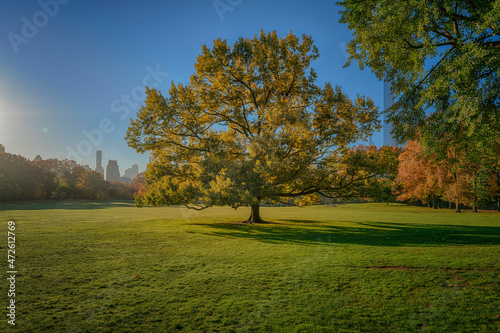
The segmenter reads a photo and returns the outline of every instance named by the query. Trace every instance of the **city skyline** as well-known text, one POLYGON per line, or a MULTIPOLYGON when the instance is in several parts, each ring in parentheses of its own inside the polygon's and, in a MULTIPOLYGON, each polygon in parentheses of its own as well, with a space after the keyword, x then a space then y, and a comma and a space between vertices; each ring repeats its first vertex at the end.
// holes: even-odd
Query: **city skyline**
MULTIPOLYGON (((102 151, 96 151, 95 168, 92 168, 89 164, 81 165, 83 167, 88 170, 92 170, 97 172, 101 174, 105 180, 109 181, 120 180, 125 181, 121 178, 126 178, 132 181, 137 177, 140 172, 139 165, 136 163, 131 165, 131 167, 124 170, 123 175, 119 170, 119 165, 117 160, 108 159, 108 164, 106 167, 106 173, 102 165, 102 151), (108 177, 108 167, 110 167, 111 174, 108 177)), ((45 159, 38 153, 35 158, 30 160, 34 162, 40 161, 45 159)))
MULTIPOLYGON (((101 173, 107 181, 112 181, 119 180, 124 181, 126 180, 121 178, 126 178, 132 181, 138 176, 139 172, 139 168, 138 164, 133 164, 132 167, 128 168, 124 170, 123 174, 120 173, 119 165, 117 160, 108 159, 108 163, 106 167, 106 174, 101 173)), ((97 150, 96 155, 96 166, 94 171, 98 172, 102 169, 103 171, 102 164, 102 151, 97 150)))

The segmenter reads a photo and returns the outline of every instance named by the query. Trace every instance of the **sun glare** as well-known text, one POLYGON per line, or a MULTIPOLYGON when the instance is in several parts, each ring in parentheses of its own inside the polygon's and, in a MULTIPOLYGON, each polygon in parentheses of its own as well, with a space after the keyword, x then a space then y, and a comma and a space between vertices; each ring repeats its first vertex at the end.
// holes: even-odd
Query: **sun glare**
POLYGON ((14 118, 15 120, 14 114, 15 110, 12 105, 5 97, 0 94, 0 143, 7 147, 15 139, 16 133, 20 130, 18 126, 14 123, 14 118))
POLYGON ((1 109, 2 107, 0 104, 0 143, 4 142, 7 134, 7 116, 5 111, 1 109))

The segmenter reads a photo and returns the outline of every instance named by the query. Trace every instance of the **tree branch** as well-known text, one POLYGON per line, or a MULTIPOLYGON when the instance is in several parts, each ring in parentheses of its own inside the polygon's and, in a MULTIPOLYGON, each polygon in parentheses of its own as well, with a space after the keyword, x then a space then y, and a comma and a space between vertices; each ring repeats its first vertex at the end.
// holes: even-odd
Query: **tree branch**
POLYGON ((476 5, 472 2, 474 1, 468 0, 464 0, 465 3, 474 10, 476 10, 476 5))
POLYGON ((241 96, 238 96, 239 100, 240 99, 242 106, 242 110, 243 116, 246 126, 247 129, 250 136, 251 138, 252 134, 250 129, 250 125, 247 118, 245 104, 241 96))
POLYGON ((209 208, 211 206, 204 206, 198 205, 194 206, 182 205, 188 209, 191 209, 199 211, 209 208))
POLYGON ((276 196, 281 197, 291 197, 289 198, 296 197, 311 194, 315 193, 319 190, 321 190, 315 185, 311 186, 310 186, 300 191, 301 192, 291 193, 295 190, 292 190, 292 192, 286 193, 277 193, 276 196))
POLYGON ((186 146, 182 144, 169 139, 162 139, 166 141, 166 143, 175 145, 180 147, 184 149, 195 151, 211 152, 209 151, 211 150, 207 149, 198 148, 190 147, 186 146))
POLYGON ((492 42, 488 42, 480 44, 478 45, 485 46, 493 48, 500 48, 500 41, 490 41, 492 42))
MULTIPOLYGON (((478 17, 476 16, 470 17, 458 14, 459 13, 450 13, 442 6, 436 4, 435 1, 427 0, 427 4, 428 3, 436 7, 445 17, 456 20, 469 21, 474 21, 478 19, 478 17)), ((475 7, 472 3, 471 1, 463 0, 469 5, 471 5, 475 7)))
POLYGON ((421 85, 430 75, 440 64, 450 53, 454 48, 455 47, 451 47, 446 53, 438 62, 438 63, 433 66, 422 80, 420 80, 418 84, 412 90, 405 100, 405 104, 421 85))
MULTIPOLYGON (((409 46, 410 49, 420 49, 424 47, 424 44, 416 45, 411 44, 408 40, 404 39, 403 39, 409 46)), ((453 42, 446 42, 442 43, 432 44, 431 46, 439 47, 444 46, 452 46, 456 44, 453 42)))
POLYGON ((239 83, 241 84, 249 90, 252 96, 253 101, 255 106, 257 110, 259 109, 259 105, 258 104, 254 93, 250 86, 248 86, 243 80, 236 78, 232 73, 230 74, 233 79, 234 80, 239 83))

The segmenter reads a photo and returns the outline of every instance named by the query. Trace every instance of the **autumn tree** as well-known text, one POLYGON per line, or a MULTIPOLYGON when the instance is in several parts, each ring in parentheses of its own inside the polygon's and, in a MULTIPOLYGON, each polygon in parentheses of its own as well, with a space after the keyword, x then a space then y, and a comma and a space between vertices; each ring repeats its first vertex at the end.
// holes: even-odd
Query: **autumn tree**
POLYGON ((135 192, 139 197, 144 196, 144 195, 146 192, 146 180, 144 176, 144 172, 142 172, 137 175, 137 177, 133 180, 132 184, 132 188, 133 186, 135 192))
POLYGON ((437 161, 435 156, 426 154, 419 141, 415 140, 409 140, 403 153, 399 157, 400 162, 397 180, 401 185, 401 189, 398 198, 399 201, 411 200, 409 201, 419 200, 423 203, 427 203, 434 208, 438 208, 437 202, 439 198, 443 197, 447 185, 451 179, 449 168, 444 161, 437 161))
POLYGON ((315 195, 337 197, 362 180, 375 178, 380 168, 377 161, 362 159, 352 159, 352 164, 346 165, 342 159, 352 143, 365 138, 378 128, 378 111, 371 99, 359 96, 351 101, 339 87, 326 83, 323 88, 316 85, 316 73, 309 65, 320 55, 310 36, 304 36, 300 39, 291 33, 283 39, 274 32, 268 33, 262 32, 253 38, 239 38, 232 47, 224 40, 215 40, 212 49, 205 45, 195 64, 195 72, 186 84, 173 84, 166 95, 155 89, 146 89, 147 97, 135 120, 131 121, 126 137, 128 144, 139 152, 150 151, 154 159, 148 166, 145 176, 148 186, 142 203, 152 205, 183 205, 197 209, 220 205, 228 205, 234 208, 250 206, 251 212, 248 222, 261 222, 259 207, 262 202, 276 203, 293 199, 305 202, 315 195))
POLYGON ((491 152, 493 140, 499 138, 500 118, 500 18, 500 5, 499 1, 457 0, 364 1, 347 0, 336 3, 343 7, 340 22, 345 23, 353 32, 354 37, 347 45, 349 53, 348 65, 354 60, 362 67, 369 66, 379 79, 391 82, 396 102, 388 111, 396 135, 400 140, 414 139, 420 129, 424 143, 445 151, 447 146, 437 146, 434 140, 446 132, 453 136, 465 134, 462 138, 470 143, 467 154, 491 152), (427 117, 430 111, 433 116, 427 117))
POLYGON ((35 199, 41 192, 41 187, 39 181, 40 170, 33 165, 29 160, 19 155, 7 153, 0 153, 0 201, 9 201, 35 199))
POLYGON ((53 199, 58 190, 59 185, 58 181, 59 165, 59 161, 56 159, 44 159, 34 162, 34 165, 40 169, 40 179, 39 179, 44 196, 45 199, 53 199))
POLYGON ((58 189, 57 198, 62 199, 75 199, 81 197, 84 179, 85 179, 85 169, 74 161, 66 159, 64 160, 57 160, 57 175, 58 189))
POLYGON ((447 200, 455 202, 456 206, 455 212, 460 213, 461 211, 461 204, 471 205, 471 187, 470 187, 473 176, 470 173, 466 172, 462 169, 457 172, 456 171, 452 173, 452 181, 447 185, 445 190, 444 195, 447 200))
POLYGON ((473 160, 469 156, 460 146, 454 146, 452 141, 448 150, 448 157, 446 161, 453 176, 453 180, 448 187, 445 194, 450 198, 455 197, 460 198, 461 202, 471 207, 477 213, 477 207, 488 204, 492 199, 491 194, 495 192, 491 179, 494 174, 499 155, 491 154, 486 154, 473 160))
POLYGON ((105 199, 108 197, 108 192, 110 185, 110 183, 104 180, 103 175, 93 170, 85 170, 82 182, 81 180, 80 187, 82 188, 84 197, 90 199, 90 200, 105 199))

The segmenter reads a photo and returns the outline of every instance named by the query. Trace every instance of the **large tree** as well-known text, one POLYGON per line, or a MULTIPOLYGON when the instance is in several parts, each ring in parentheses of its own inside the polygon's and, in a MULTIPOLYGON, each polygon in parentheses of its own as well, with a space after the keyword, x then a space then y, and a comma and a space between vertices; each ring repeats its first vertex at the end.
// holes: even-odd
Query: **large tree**
POLYGON ((35 199, 40 191, 40 185, 39 181, 40 177, 40 169, 34 166, 31 161, 21 156, 3 152, 5 153, 0 153, 0 202, 5 201, 11 201, 35 199))
POLYGON ((446 151, 446 146, 437 146, 435 139, 446 133, 465 133, 461 137, 465 141, 460 145, 472 155, 475 151, 479 154, 492 150, 491 142, 500 136, 500 1, 482 0, 421 0, 397 1, 370 0, 365 1, 348 0, 336 3, 343 7, 340 22, 346 23, 353 32, 354 38, 348 43, 349 59, 347 65, 356 60, 361 67, 369 66, 379 79, 391 82, 396 101, 395 105, 387 112, 394 125, 394 134, 402 141, 416 138, 417 132, 421 132, 426 147, 434 146, 434 150, 446 151))
POLYGON ((377 108, 370 99, 358 96, 355 100, 349 99, 338 86, 333 88, 329 82, 322 88, 315 84, 316 74, 309 64, 320 55, 310 36, 304 36, 300 39, 291 33, 282 39, 274 32, 262 32, 252 39, 239 37, 232 47, 224 40, 215 40, 212 49, 204 45, 195 65, 195 72, 187 84, 173 84, 165 97, 159 90, 147 88, 145 104, 138 112, 137 119, 132 121, 127 133, 128 144, 139 152, 151 151, 153 158, 145 174, 148 186, 142 203, 153 205, 185 205, 191 208, 200 209, 216 205, 252 206, 249 222, 260 222, 259 205, 263 202, 288 202, 291 198, 306 203, 313 195, 340 196, 360 182, 374 178, 385 168, 366 156, 347 154, 350 145, 357 140, 364 139, 379 127, 377 108))

